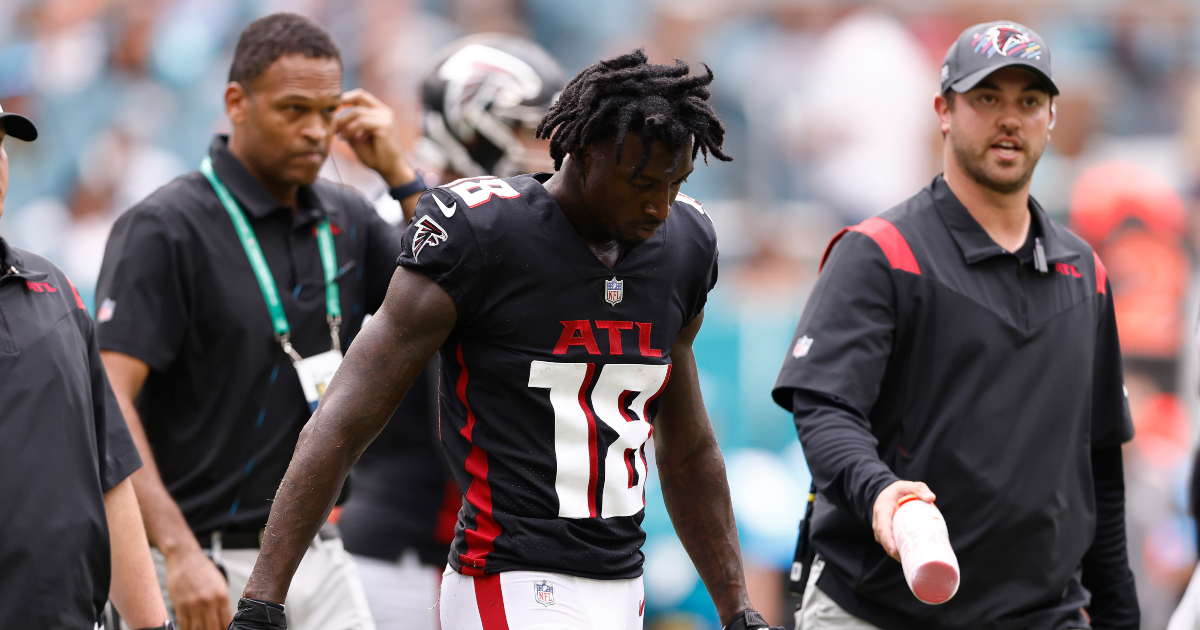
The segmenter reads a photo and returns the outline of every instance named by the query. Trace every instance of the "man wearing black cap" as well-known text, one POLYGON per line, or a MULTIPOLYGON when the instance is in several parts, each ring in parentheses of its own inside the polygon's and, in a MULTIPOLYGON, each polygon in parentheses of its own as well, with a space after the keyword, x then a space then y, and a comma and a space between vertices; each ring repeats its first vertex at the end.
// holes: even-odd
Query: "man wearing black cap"
POLYGON ((803 629, 1030 628, 1053 630, 1084 628, 1139 628, 1139 611, 1126 552, 1121 444, 1132 437, 1112 302, 1103 264, 1083 240, 1050 219, 1029 195, 1030 179, 1054 127, 1056 88, 1045 41, 1024 25, 997 21, 968 28, 947 53, 935 106, 944 136, 944 173, 911 199, 837 235, 826 252, 821 275, 805 309, 774 390, 775 401, 792 411, 818 491, 800 547, 815 552, 815 558, 799 552, 793 579, 812 561, 796 626, 803 629), (932 503, 935 495, 961 568, 961 584, 955 597, 937 607, 919 602, 906 585, 890 523, 900 499, 910 493, 932 503))
MULTIPOLYGON (((100 361, 92 321, 69 279, 55 265, 35 254, 10 246, 0 237, 0 383, 0 500, 4 513, 4 535, 0 542, 0 628, 93 628, 109 597, 132 628, 170 628, 155 575, 134 489, 128 476, 142 465, 100 361)), ((29 142, 37 138, 37 130, 27 118, 0 110, 0 215, 3 211, 8 182, 8 159, 2 143, 6 135, 29 142)))

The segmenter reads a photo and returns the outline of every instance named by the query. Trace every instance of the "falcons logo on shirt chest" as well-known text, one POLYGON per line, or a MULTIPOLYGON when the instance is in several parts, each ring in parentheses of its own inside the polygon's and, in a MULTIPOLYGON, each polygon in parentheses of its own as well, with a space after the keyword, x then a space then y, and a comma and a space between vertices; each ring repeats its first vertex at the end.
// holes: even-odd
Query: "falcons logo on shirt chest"
POLYGON ((433 219, 427 215, 420 218, 416 224, 417 229, 414 235, 412 243, 412 249, 414 260, 418 258, 420 253, 426 246, 434 247, 448 239, 448 233, 433 219))

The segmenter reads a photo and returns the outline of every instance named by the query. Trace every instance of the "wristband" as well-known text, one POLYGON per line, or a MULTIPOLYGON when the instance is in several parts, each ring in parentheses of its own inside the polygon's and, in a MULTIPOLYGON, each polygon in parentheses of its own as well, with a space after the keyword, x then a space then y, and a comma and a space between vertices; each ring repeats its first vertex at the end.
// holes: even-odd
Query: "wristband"
POLYGON ((286 629, 286 620, 282 604, 251 598, 242 597, 238 603, 238 608, 233 617, 233 622, 230 627, 282 630, 286 629))
POLYGON ((424 192, 428 187, 420 172, 417 170, 415 179, 408 183, 389 189, 389 193, 395 200, 400 201, 410 196, 424 192))
POLYGON ((728 623, 724 625, 723 630, 746 630, 754 628, 761 628, 773 630, 760 614, 760 613, 754 610, 745 610, 734 616, 728 623))

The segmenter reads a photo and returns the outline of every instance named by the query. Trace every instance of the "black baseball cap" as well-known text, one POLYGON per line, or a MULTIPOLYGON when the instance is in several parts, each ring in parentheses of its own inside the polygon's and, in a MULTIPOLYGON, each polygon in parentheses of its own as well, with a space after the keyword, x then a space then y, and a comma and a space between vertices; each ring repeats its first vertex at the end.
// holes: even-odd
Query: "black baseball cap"
POLYGON ((6 135, 25 141, 35 141, 38 135, 37 129, 29 119, 18 114, 4 112, 2 107, 0 107, 0 126, 2 126, 6 135))
POLYGON ((964 30, 947 52, 941 70, 941 89, 943 93, 951 89, 959 93, 967 92, 990 74, 1003 67, 1016 66, 1026 67, 1042 77, 1051 95, 1057 95, 1059 91, 1052 78, 1049 49, 1044 40, 1030 28, 1007 20, 974 25, 964 30))

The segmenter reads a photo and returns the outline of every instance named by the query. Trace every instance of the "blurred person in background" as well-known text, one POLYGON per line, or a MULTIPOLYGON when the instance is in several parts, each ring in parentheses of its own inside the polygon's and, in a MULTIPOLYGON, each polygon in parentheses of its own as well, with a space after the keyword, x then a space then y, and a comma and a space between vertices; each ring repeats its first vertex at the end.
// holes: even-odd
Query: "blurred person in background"
MULTIPOLYGON (((142 464, 100 360, 93 323, 69 278, 54 264, 36 254, 10 246, 0 237, 0 370, 5 382, 0 404, 5 411, 0 427, 0 501, 5 507, 5 535, 0 549, 0 626, 7 628, 98 628, 107 599, 133 628, 172 628, 158 586, 131 476, 142 464)), ((8 188, 8 157, 2 142, 7 135, 28 142, 37 139, 37 130, 27 118, 0 110, 0 216, 8 188)))
MULTIPOLYGON (((133 478, 152 542, 161 586, 183 630, 225 629, 257 556, 270 505, 298 437, 343 349, 358 331, 365 316, 381 304, 400 249, 399 235, 354 191, 316 179, 335 133, 348 142, 361 162, 379 173, 396 197, 411 208, 424 185, 403 158, 393 112, 362 90, 343 93, 341 52, 321 26, 296 14, 273 14, 248 25, 237 42, 224 95, 233 134, 214 138, 200 169, 160 189, 121 217, 110 236, 101 273, 97 319, 101 354, 146 467, 133 478)), ((295 628, 371 630, 373 625, 354 564, 333 531, 313 538, 289 598, 295 628)))
MULTIPOLYGON (((1126 450, 1126 467, 1129 478, 1140 481, 1138 489, 1129 491, 1128 528, 1133 569, 1143 587, 1142 606, 1169 610, 1175 605, 1193 571, 1195 558, 1185 498, 1191 427, 1182 397, 1176 394, 1184 367, 1180 357, 1185 335, 1184 305, 1192 271, 1185 240, 1189 214, 1183 200, 1166 179, 1148 167, 1125 160, 1109 160, 1091 166, 1076 180, 1070 199, 1070 226, 1094 248, 1107 265, 1120 338, 1129 405, 1136 436, 1126 450)), ((1144 617, 1147 627, 1161 627, 1166 614, 1144 617)))
POLYGON ((774 392, 777 403, 791 410, 818 490, 805 545, 813 551, 797 624, 802 630, 955 627, 1137 629, 1141 621, 1126 550, 1122 445, 1133 433, 1125 396, 1112 290, 1100 259, 1084 241, 1050 219, 1029 193, 1030 180, 1054 125, 1054 85, 1047 43, 1029 28, 1008 21, 969 26, 946 53, 935 107, 944 137, 944 173, 910 200, 837 235, 827 251, 823 270, 802 316, 774 392), (933 503, 936 493, 963 576, 956 596, 935 608, 919 601, 906 585, 890 523, 901 499, 910 494, 933 503))
MULTIPOLYGON (((441 451, 437 407, 437 358, 417 377, 394 415, 356 464, 350 476, 353 492, 343 505, 338 524, 346 550, 353 553, 377 629, 381 630, 432 630, 437 628, 437 594, 442 572, 447 562, 462 494, 441 451)), ((563 71, 547 52, 531 41, 507 35, 477 35, 454 42, 438 55, 422 86, 427 146, 442 155, 440 181, 449 182, 470 175, 510 175, 553 167, 546 141, 534 138, 536 127, 564 85, 563 71)), ((403 218, 406 225, 413 215, 410 209, 403 218)))
POLYGON ((535 129, 564 85, 563 70, 548 53, 531 40, 500 34, 482 34, 468 37, 453 43, 439 54, 432 70, 425 78, 421 88, 424 107, 423 125, 424 135, 418 142, 426 159, 440 168, 442 183, 461 178, 489 175, 501 177, 552 170, 553 162, 549 157, 549 141, 535 137, 535 129))
POLYGON ((34 200, 20 209, 11 232, 12 238, 30 250, 60 262, 64 272, 74 279, 85 304, 94 312, 95 287, 109 233, 120 214, 162 185, 186 171, 181 161, 172 154, 139 141, 118 124, 97 133, 78 156, 77 172, 65 201, 51 194, 34 200))

